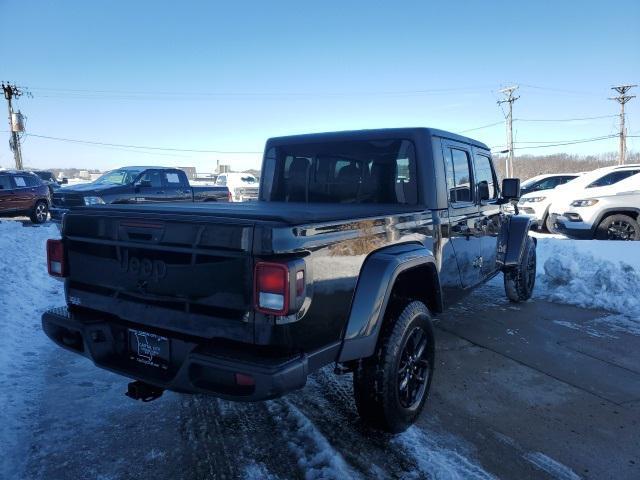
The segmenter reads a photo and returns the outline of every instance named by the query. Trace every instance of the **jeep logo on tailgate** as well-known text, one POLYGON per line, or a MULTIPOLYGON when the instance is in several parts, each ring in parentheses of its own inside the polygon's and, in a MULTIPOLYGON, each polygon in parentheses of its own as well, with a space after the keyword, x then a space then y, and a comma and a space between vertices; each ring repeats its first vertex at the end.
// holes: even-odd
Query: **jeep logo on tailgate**
POLYGON ((166 277, 167 271, 166 263, 161 260, 153 260, 146 258, 139 258, 135 256, 130 256, 127 250, 125 250, 120 261, 120 268, 122 272, 127 273, 134 277, 141 279, 147 279, 157 281, 166 277))

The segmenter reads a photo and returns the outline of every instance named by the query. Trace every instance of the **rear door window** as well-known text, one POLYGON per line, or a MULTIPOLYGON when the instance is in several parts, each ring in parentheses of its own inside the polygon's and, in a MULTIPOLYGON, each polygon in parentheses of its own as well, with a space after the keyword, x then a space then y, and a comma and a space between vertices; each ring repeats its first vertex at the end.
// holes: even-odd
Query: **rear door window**
POLYGON ((469 153, 464 150, 456 148, 449 148, 445 157, 445 162, 447 182, 450 203, 455 204, 461 204, 473 202, 473 196, 471 166, 469 153))
POLYGON ((183 182, 179 173, 177 172, 166 172, 165 171, 164 176, 166 183, 169 188, 178 188, 182 186, 183 182))
POLYGON ((15 175, 13 178, 16 188, 23 188, 27 187, 27 182, 24 176, 15 175))
POLYGON ((631 169, 625 170, 616 171, 609 173, 589 184, 586 188, 590 188, 606 186, 613 185, 635 174, 640 173, 640 169, 631 169))

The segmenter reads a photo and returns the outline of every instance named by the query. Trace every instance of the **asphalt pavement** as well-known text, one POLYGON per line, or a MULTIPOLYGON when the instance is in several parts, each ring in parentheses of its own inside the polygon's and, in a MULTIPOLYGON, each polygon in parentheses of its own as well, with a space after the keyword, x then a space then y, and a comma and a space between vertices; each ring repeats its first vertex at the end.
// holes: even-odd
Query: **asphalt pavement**
POLYGON ((92 479, 377 478, 632 479, 640 479, 640 337, 612 326, 609 313, 536 300, 517 305, 509 304, 496 281, 476 292, 437 320, 437 364, 429 402, 417 425, 402 435, 393 436, 370 430, 360 423, 352 400, 351 375, 335 376, 329 367, 313 375, 305 388, 281 399, 255 404, 232 403, 209 397, 168 393, 152 403, 137 403, 123 395, 128 380, 95 368, 89 361, 47 344, 39 358, 45 358, 40 389, 29 427, 20 434, 28 447, 27 478, 48 479, 92 479))

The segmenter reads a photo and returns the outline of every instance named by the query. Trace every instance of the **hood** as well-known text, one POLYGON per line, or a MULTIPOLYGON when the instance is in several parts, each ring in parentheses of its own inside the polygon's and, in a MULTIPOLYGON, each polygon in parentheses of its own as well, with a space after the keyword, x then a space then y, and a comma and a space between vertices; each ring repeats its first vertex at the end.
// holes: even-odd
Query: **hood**
POLYGON ((85 184, 79 184, 68 187, 64 187, 60 189, 60 193, 96 193, 116 188, 122 187, 122 185, 105 184, 87 183, 85 184))

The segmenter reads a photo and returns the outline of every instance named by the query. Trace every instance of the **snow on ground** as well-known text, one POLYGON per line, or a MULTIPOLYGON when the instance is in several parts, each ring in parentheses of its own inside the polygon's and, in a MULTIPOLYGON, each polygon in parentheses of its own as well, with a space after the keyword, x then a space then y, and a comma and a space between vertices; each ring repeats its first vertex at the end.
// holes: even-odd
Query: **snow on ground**
POLYGON ((640 242, 623 242, 588 240, 573 240, 540 236, 538 240, 537 257, 538 264, 536 293, 556 302, 572 304, 588 308, 598 308, 624 314, 606 317, 602 321, 609 319, 614 326, 629 331, 640 332, 640 296, 638 292, 640 285, 640 242))
POLYGON ((22 449, 27 443, 22 441, 23 437, 29 434, 29 427, 36 406, 37 393, 41 387, 41 364, 42 346, 48 341, 41 332, 39 314, 48 308, 60 305, 63 294, 62 284, 47 275, 45 256, 45 246, 47 238, 57 238, 58 232, 54 225, 35 226, 17 221, 0 221, 0 386, 0 442, 2 453, 0 457, 0 478, 12 478, 26 453, 22 449))

